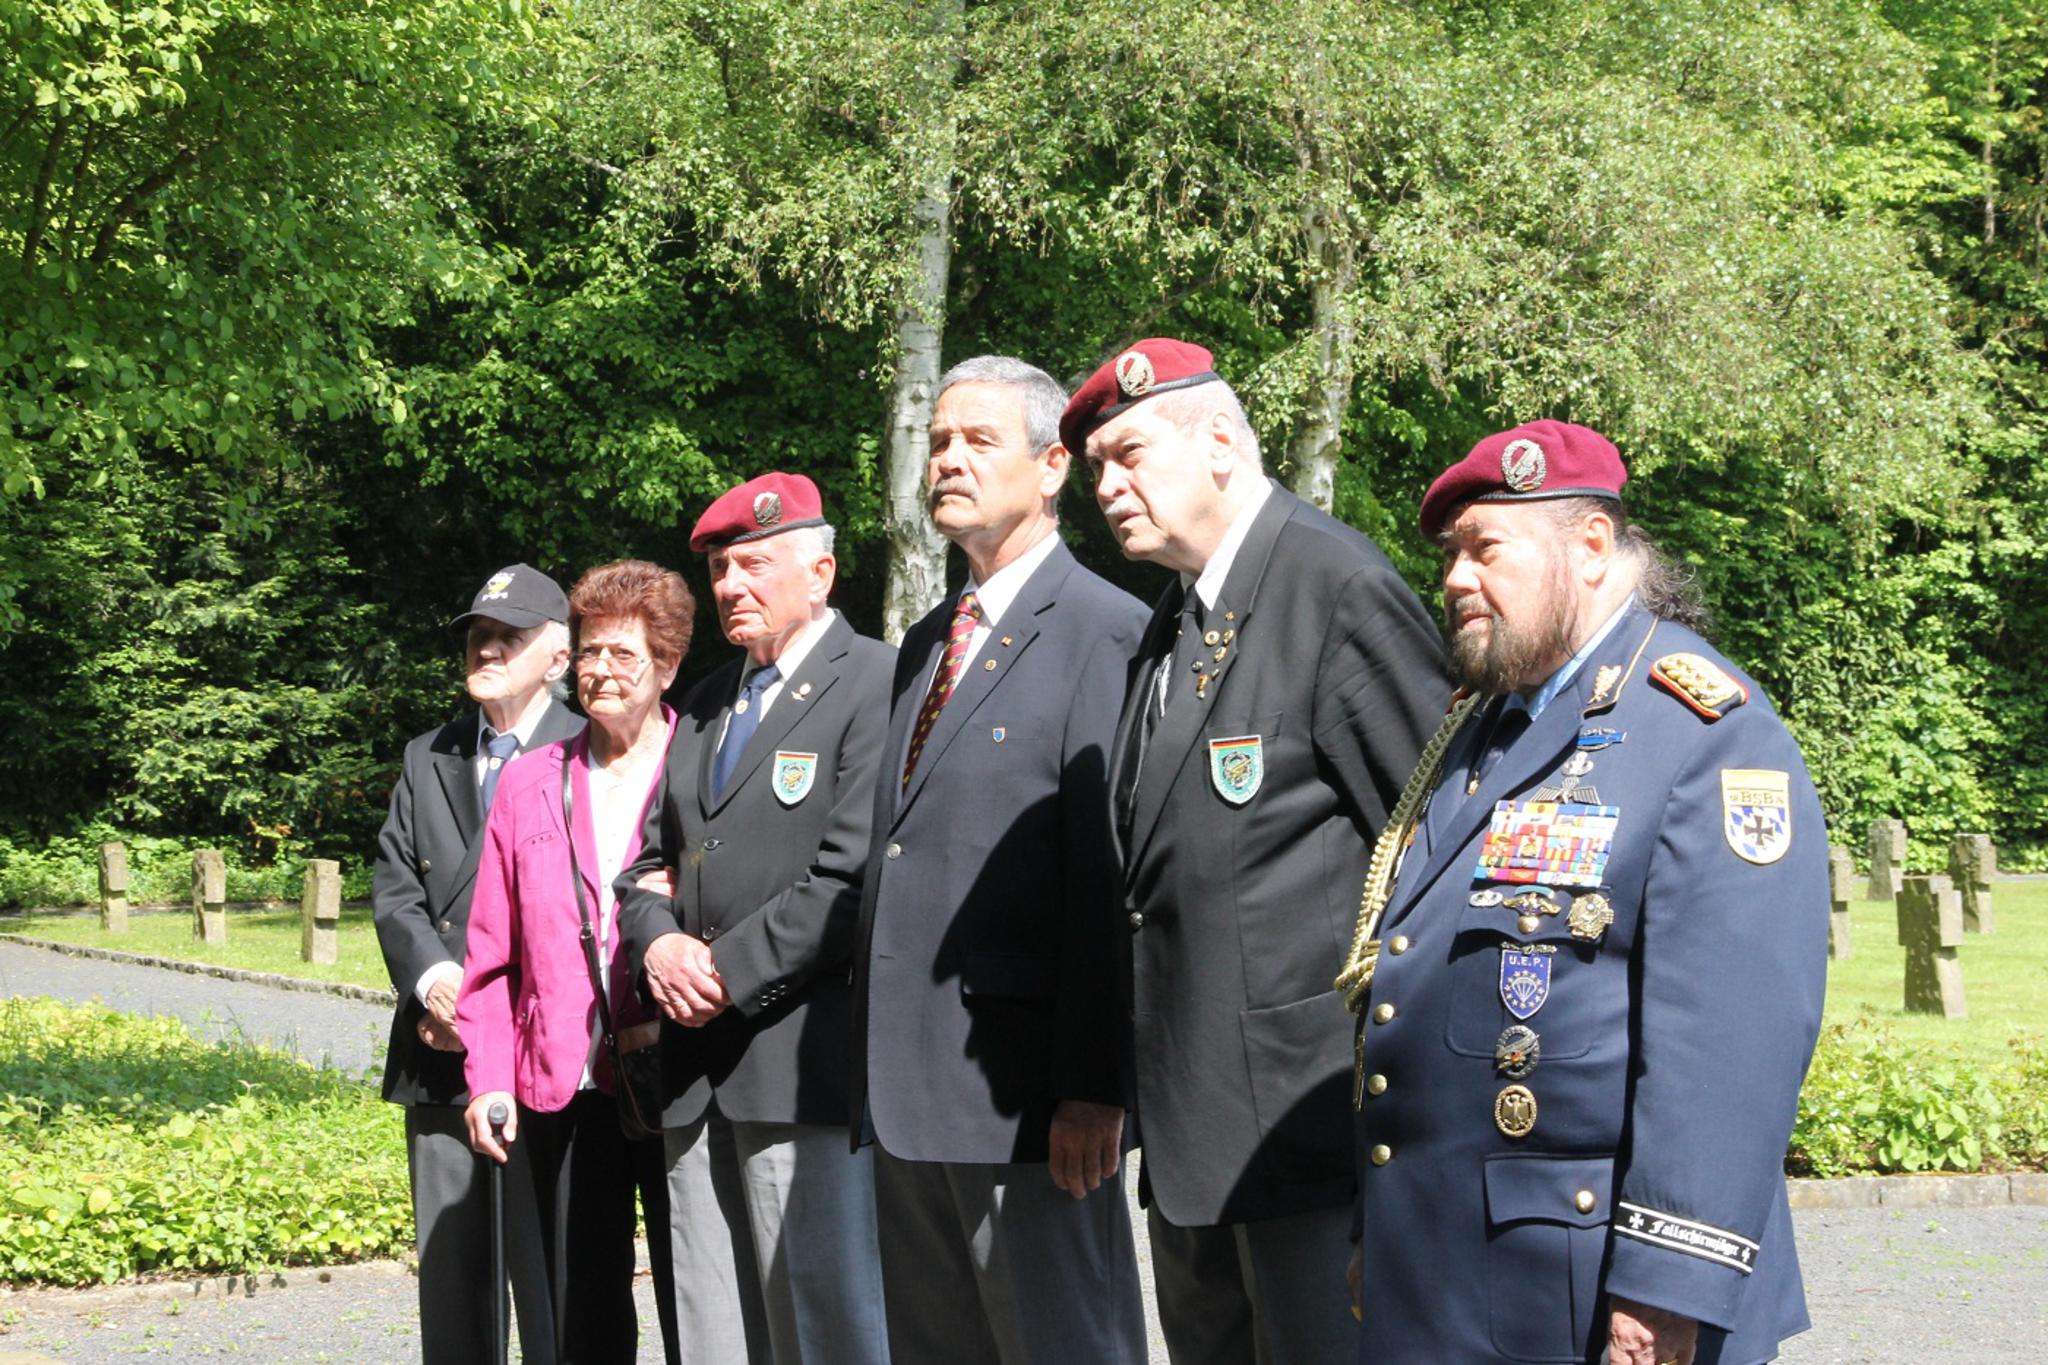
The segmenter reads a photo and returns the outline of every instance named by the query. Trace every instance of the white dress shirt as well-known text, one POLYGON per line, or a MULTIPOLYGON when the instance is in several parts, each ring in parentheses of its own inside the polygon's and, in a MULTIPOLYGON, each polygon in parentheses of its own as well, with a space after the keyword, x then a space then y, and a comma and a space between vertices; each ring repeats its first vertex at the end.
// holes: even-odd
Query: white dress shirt
MULTIPOLYGON (((782 693, 787 683, 832 625, 839 613, 828 609, 825 615, 808 622, 796 635, 773 662, 778 671, 778 680, 763 691, 759 702, 759 719, 764 719, 782 693)), ((746 680, 757 670, 750 657, 741 671, 733 697, 735 703, 745 690, 746 680)), ((732 722, 730 709, 720 729, 719 744, 723 744, 725 729, 732 722)))

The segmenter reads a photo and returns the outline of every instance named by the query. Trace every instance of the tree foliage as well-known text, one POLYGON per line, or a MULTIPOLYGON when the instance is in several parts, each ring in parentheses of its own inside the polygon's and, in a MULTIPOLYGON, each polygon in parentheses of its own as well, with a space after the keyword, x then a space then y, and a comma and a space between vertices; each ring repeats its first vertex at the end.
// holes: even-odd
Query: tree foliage
MULTIPOLYGON (((403 738, 455 704, 439 621, 459 607, 469 579, 518 557, 559 571, 638 552, 695 572, 682 536, 711 495, 771 465, 817 477, 841 530, 842 605, 867 630, 882 620, 892 390, 932 222, 946 225, 943 359, 1002 349, 1074 378, 1143 334, 1200 337, 1247 397, 1274 470, 1329 498, 1429 588, 1413 512, 1428 477, 1488 429, 1544 414, 1612 433, 1630 458, 1632 509, 1701 575, 1731 653, 1762 676, 1805 745, 1842 838, 1876 814, 1904 816, 1926 850, 1961 828, 1991 828, 2014 859, 2048 845, 2048 686, 2026 664, 2042 629, 2043 455, 2043 24, 2018 0, 1441 4, 1063 0, 820 0, 598 0, 530 13, 469 0, 266 6, 230 0, 126 10, 88 0, 30 0, 7 18, 16 59, 0 82, 0 478, 0 666, 39 683, 0 693, 0 733, 30 752, 37 794, 0 820, 55 831, 99 815, 155 829, 361 843, 403 738)), ((1081 490, 1066 525, 1082 556, 1149 597, 1155 576, 1119 562, 1081 490)), ((686 679, 722 652, 706 630, 686 679)))

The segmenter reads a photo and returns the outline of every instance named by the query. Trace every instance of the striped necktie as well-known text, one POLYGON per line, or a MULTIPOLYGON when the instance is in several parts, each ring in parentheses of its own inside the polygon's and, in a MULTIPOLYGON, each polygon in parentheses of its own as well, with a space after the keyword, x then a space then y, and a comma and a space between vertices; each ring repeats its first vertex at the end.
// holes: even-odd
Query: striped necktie
POLYGON ((963 593, 956 607, 945 650, 931 680, 911 736, 901 781, 907 787, 937 717, 953 691, 963 670, 975 627, 980 615, 978 599, 972 590, 963 593))

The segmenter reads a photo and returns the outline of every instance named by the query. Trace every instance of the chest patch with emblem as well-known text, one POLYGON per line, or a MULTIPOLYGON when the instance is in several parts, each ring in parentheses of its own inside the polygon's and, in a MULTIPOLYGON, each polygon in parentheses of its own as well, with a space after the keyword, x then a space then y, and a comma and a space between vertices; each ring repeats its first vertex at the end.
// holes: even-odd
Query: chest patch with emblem
POLYGON ((1499 988, 1503 1004, 1516 1019, 1526 1021, 1540 1010, 1549 997, 1551 978, 1551 959, 1549 955, 1503 947, 1501 951, 1500 982, 1499 988))
POLYGON ((816 753, 777 751, 772 769, 774 794, 784 806, 793 806, 809 794, 814 784, 818 758, 816 753))
POLYGON ((1620 807, 1579 802, 1530 800, 1496 803, 1473 879, 1521 883, 1543 883, 1567 887, 1598 887, 1602 883, 1620 813, 1620 807))
POLYGON ((1264 773, 1262 738, 1257 735, 1211 739, 1208 744, 1210 773, 1213 786, 1224 799, 1234 805, 1243 805, 1252 799, 1262 784, 1264 773))

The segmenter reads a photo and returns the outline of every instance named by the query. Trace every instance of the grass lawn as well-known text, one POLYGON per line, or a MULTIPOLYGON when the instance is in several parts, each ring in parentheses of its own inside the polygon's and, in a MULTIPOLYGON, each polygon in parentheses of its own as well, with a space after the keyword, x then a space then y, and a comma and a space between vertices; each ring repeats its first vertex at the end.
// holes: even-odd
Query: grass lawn
POLYGON ((0 915, 0 932, 122 951, 385 989, 391 985, 375 935, 369 906, 343 906, 337 932, 338 963, 319 967, 301 960, 301 910, 296 906, 274 909, 230 909, 227 913, 227 943, 214 947, 194 939, 190 910, 131 910, 126 934, 102 932, 96 911, 82 914, 0 915))
POLYGON ((1927 1046, 1955 1046, 1974 1063, 2000 1070, 2012 1063, 2008 1043, 2016 1033, 2034 1034, 2037 1044, 2048 1039, 2048 909, 2048 881, 1997 881, 1993 891, 1994 931, 1989 937, 1968 935, 1958 951, 1968 1016, 1954 1021, 1930 1014, 1907 1014, 1903 1008, 1904 950, 1898 946, 1895 913, 1888 902, 1851 902, 1852 957, 1829 964, 1826 1016, 1829 1023, 1848 1022, 1865 1013, 1889 1025, 1903 1042, 1927 1046))

